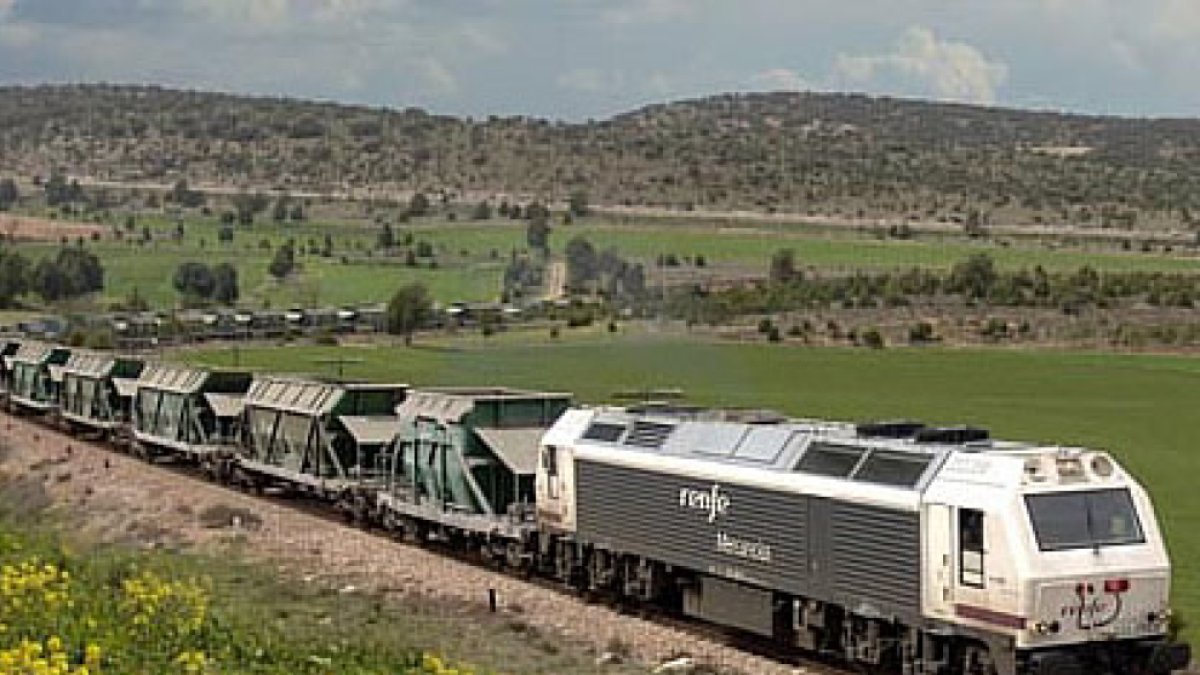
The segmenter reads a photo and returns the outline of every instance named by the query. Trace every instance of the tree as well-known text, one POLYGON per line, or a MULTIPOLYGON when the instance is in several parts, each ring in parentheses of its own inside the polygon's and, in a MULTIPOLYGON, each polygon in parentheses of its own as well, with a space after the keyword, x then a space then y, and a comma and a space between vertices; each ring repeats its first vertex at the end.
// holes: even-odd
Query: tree
POLYGON ((223 244, 232 243, 234 239, 234 228, 229 225, 222 225, 218 232, 218 242, 223 244))
POLYGON ((589 215, 590 209, 587 192, 582 190, 576 190, 570 194, 568 202, 568 211, 570 215, 577 218, 581 218, 589 215))
POLYGON ((276 201, 273 209, 272 216, 273 221, 277 223, 282 223, 287 220, 289 211, 288 210, 287 196, 280 196, 276 201))
POLYGON ((549 247, 549 240, 551 232, 549 221, 549 213, 543 209, 535 209, 533 204, 529 208, 533 214, 527 227, 527 243, 531 249, 543 252, 544 254, 548 253, 549 247))
POLYGON ((390 334, 403 336, 406 345, 411 345, 413 333, 427 322, 432 312, 432 301, 425 286, 419 283, 404 285, 396 292, 388 303, 386 319, 387 329, 390 334))
POLYGON ((277 249, 275 255, 268 268, 268 273, 279 281, 291 274, 295 269, 295 257, 294 242, 290 239, 287 243, 277 249))
POLYGON ((68 296, 68 283, 65 275, 60 267, 52 260, 48 258, 42 258, 34 268, 32 275, 32 289, 47 302, 56 302, 68 296))
POLYGON ((9 178, 0 181, 0 211, 8 211, 18 200, 20 195, 14 179, 9 178))
POLYGON ((213 273, 208 265, 200 262, 189 261, 180 264, 175 273, 172 284, 176 291, 184 295, 204 300, 212 298, 216 284, 213 273))
POLYGON ((306 218, 304 204, 298 201, 292 206, 290 213, 290 219, 295 222, 303 222, 306 218))
POLYGON ((43 258, 32 270, 32 289, 48 302, 53 302, 77 297, 102 290, 104 286, 104 270, 98 258, 92 253, 76 247, 65 247, 60 250, 55 258, 43 258))
POLYGON ((65 281, 63 298, 71 298, 102 290, 104 286, 104 272, 101 262, 95 254, 78 247, 65 247, 60 249, 52 264, 58 267, 65 281))
POLYGON ((229 305, 236 303, 240 295, 237 269, 231 263, 224 262, 213 265, 212 274, 214 285, 212 298, 218 303, 229 305))
POLYGON ((422 192, 417 191, 410 199, 407 213, 412 217, 421 217, 427 215, 430 209, 430 202, 427 196, 422 192))
POLYGON ((0 307, 11 307, 16 298, 29 291, 30 267, 28 260, 18 253, 6 251, 0 251, 0 307))
POLYGON ((395 239, 394 232, 390 224, 384 223, 380 231, 377 236, 377 249, 386 250, 393 248, 395 244, 395 239))
POLYGON ((245 227, 253 224, 255 216, 259 213, 266 210, 269 204, 269 200, 264 194, 260 193, 249 194, 243 193, 238 195, 233 199, 233 203, 236 214, 237 222, 245 227))
POLYGON ((795 253, 793 249, 788 248, 776 251, 771 258, 769 273, 769 282, 776 284, 782 284, 791 282, 799 278, 799 273, 796 267, 795 253))
POLYGON ((244 226, 249 226, 253 224, 255 213, 248 201, 239 201, 236 207, 236 216, 238 224, 244 226))
POLYGON ((565 250, 567 269, 567 286, 574 290, 582 290, 588 282, 598 279, 600 271, 599 259, 596 250, 588 240, 580 236, 576 236, 567 243, 565 250))
POLYGON ((184 179, 181 179, 175 183, 169 196, 169 200, 185 208, 197 208, 203 206, 205 201, 204 194, 198 191, 190 189, 188 182, 184 179))
POLYGON ((997 281, 998 275, 994 262, 990 256, 982 252, 971 256, 966 260, 955 265, 952 269, 950 283, 952 289, 961 292, 971 299, 979 299, 986 298, 997 281))
POLYGON ((44 188, 47 205, 51 207, 56 207, 71 202, 70 189, 65 174, 55 169, 45 184, 44 188))

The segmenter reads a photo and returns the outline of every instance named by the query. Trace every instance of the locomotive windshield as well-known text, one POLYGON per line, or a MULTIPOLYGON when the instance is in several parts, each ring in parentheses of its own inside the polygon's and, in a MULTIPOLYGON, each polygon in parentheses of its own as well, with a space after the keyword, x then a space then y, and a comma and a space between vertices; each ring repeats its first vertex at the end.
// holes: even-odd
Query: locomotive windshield
POLYGON ((1055 551, 1143 543, 1144 536, 1129 491, 1124 488, 1092 491, 1027 495, 1025 500, 1035 534, 1041 551, 1055 551))

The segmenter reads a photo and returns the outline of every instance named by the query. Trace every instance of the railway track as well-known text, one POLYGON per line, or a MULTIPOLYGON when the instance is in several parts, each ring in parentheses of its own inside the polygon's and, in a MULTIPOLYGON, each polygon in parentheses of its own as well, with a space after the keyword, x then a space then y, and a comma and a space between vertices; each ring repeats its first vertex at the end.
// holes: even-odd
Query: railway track
MULTIPOLYGON (((341 568, 356 570, 365 589, 394 590, 397 575, 404 593, 405 579, 423 595, 483 607, 501 597, 499 611, 547 631, 588 642, 600 653, 619 645, 636 659, 652 665, 686 653, 703 672, 733 672, 753 674, 836 675, 853 672, 833 664, 800 659, 763 640, 685 618, 658 607, 629 605, 607 597, 583 595, 552 580, 522 575, 440 542, 412 543, 375 529, 348 526, 344 517, 323 502, 269 489, 258 495, 209 480, 197 467, 174 461, 145 462, 94 439, 68 435, 45 421, 1 413, 5 439, 30 445, 26 450, 44 461, 51 454, 61 459, 64 447, 72 471, 89 466, 118 467, 120 473, 109 480, 128 483, 121 488, 147 500, 172 500, 157 505, 163 512, 189 504, 226 503, 254 504, 266 512, 257 550, 265 559, 294 565, 296 558, 304 558, 306 572, 334 572, 341 568), (327 557, 313 552, 335 550, 352 557, 333 563, 327 557)), ((50 489, 62 490, 68 481, 53 480, 50 489)), ((104 491, 103 483, 88 486, 89 494, 104 491)))

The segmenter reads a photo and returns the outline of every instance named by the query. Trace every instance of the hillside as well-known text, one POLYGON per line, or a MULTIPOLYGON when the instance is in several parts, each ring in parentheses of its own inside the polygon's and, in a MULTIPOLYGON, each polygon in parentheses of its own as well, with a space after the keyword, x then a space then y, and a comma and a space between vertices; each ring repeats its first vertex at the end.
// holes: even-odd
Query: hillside
POLYGON ((99 180, 169 182, 185 177, 194 184, 321 191, 368 187, 387 191, 444 190, 471 200, 501 192, 561 200, 574 191, 586 191, 593 203, 692 209, 774 211, 858 218, 895 217, 986 225, 990 222, 1067 224, 1086 227, 1187 228, 1200 222, 1200 120, 1148 120, 1057 114, 835 94, 797 93, 729 95, 652 106, 602 121, 563 123, 518 117, 475 120, 433 115, 417 109, 387 110, 322 103, 140 87, 83 85, 0 88, 0 175, 46 176, 54 169, 99 180))

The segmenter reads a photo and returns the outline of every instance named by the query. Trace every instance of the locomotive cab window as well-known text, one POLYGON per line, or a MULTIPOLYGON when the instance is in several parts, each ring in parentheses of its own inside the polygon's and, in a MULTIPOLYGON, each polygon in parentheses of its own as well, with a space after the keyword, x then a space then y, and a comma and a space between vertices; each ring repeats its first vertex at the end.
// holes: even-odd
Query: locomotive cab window
POLYGON ((1054 551, 1145 543, 1145 538, 1129 491, 1125 489, 1026 495, 1025 500, 1031 523, 1041 551, 1054 551))
POLYGON ((982 511, 971 509, 959 509, 959 551, 960 583, 965 586, 984 588, 984 553, 985 517, 982 511))

